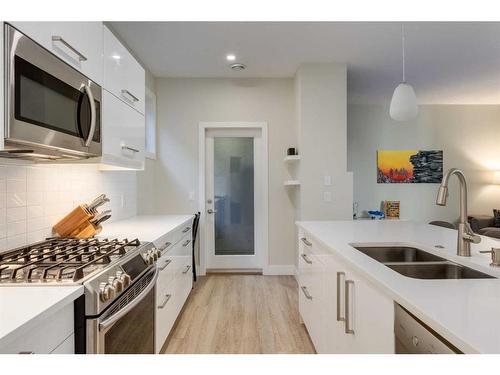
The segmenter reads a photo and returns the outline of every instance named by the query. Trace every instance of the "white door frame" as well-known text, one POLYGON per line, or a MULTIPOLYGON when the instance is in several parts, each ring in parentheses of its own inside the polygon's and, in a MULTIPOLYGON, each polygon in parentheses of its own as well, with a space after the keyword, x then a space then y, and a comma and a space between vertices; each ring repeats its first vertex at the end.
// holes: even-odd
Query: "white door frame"
POLYGON ((262 224, 261 230, 256 232, 256 236, 261 237, 259 242, 263 245, 260 251, 260 256, 263 274, 265 274, 269 266, 268 251, 268 148, 268 135, 266 122, 199 122, 199 129, 198 166, 199 196, 199 210, 201 214, 199 223, 200 265, 198 272, 199 275, 206 275, 207 246, 206 235, 206 211, 205 207, 206 203, 205 188, 205 170, 206 164, 205 155, 206 151, 205 146, 206 131, 209 129, 260 129, 263 145, 262 155, 261 155, 263 180, 261 206, 262 204, 261 217, 255 217, 255 220, 260 220, 262 224))

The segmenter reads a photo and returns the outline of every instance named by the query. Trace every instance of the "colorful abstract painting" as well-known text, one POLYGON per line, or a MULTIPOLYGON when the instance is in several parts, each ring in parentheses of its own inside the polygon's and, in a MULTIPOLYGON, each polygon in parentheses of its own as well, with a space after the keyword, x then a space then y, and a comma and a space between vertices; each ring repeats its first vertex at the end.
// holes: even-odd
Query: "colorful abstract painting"
POLYGON ((395 150, 379 150, 377 153, 377 183, 440 183, 443 176, 443 151, 395 150))

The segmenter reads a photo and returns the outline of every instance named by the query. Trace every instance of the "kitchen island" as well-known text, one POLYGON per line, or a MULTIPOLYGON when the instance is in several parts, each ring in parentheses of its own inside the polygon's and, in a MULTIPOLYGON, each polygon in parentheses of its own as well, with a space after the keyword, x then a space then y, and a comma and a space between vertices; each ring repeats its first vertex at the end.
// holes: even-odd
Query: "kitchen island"
MULTIPOLYGON (((316 298, 310 295, 312 301, 325 299, 326 293, 336 290, 335 279, 328 267, 331 257, 345 267, 345 278, 359 278, 354 309, 362 309, 366 307, 366 311, 359 311, 358 325, 354 322, 353 334, 346 334, 351 343, 339 349, 340 352, 378 352, 389 353, 395 342, 389 340, 390 327, 394 325, 394 315, 389 303, 393 301, 403 307, 464 353, 500 353, 500 327, 494 323, 500 315, 500 270, 490 266, 490 254, 480 254, 478 250, 489 250, 500 245, 499 241, 483 236, 481 243, 472 245, 472 254, 471 258, 457 257, 456 252, 457 231, 410 221, 347 221, 315 222, 297 222, 299 230, 299 282, 309 283, 315 273, 314 266, 301 278, 301 263, 304 252, 309 251, 302 241, 303 237, 311 245, 310 256, 305 258, 309 264, 312 257, 323 265, 324 275, 317 284, 311 280, 312 290, 323 297, 316 298), (488 279, 455 279, 441 280, 419 279, 403 276, 354 248, 355 244, 384 244, 412 246, 455 262, 496 277, 488 279), (367 298, 381 297, 372 300, 370 305, 361 300, 363 291, 361 285, 365 285, 369 290, 367 298), (372 318, 370 326, 362 327, 363 316, 372 318), (363 338, 357 347, 352 343, 363 338), (317 287, 318 283, 324 283, 323 288, 317 287)), ((318 334, 315 345, 321 347, 319 352, 335 352, 328 339, 321 337, 323 330, 312 327, 312 331, 318 334)), ((326 324, 330 321, 338 321, 337 316, 325 309, 317 318, 326 324)), ((306 325, 310 308, 300 310, 306 325)))

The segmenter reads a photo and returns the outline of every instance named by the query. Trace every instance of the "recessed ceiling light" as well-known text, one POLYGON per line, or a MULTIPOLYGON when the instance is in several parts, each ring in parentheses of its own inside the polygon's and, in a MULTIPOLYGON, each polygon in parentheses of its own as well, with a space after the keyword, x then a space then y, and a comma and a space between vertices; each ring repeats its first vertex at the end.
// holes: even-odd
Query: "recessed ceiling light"
POLYGON ((237 57, 233 54, 228 54, 226 57, 227 60, 230 61, 234 61, 236 58, 237 57))
POLYGON ((120 60, 121 58, 121 56, 117 54, 113 54, 111 57, 116 60, 120 60))
POLYGON ((231 65, 230 64, 230 68, 235 71, 242 71, 246 69, 246 66, 243 64, 239 63, 235 63, 231 65))

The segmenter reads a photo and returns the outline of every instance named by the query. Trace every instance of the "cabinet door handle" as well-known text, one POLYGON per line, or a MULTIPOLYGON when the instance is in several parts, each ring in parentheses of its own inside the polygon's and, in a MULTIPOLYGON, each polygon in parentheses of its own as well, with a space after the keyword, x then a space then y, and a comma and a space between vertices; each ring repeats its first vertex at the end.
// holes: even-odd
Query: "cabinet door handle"
POLYGON ((169 259, 164 263, 166 264, 162 267, 160 267, 160 271, 163 271, 172 261, 173 260, 169 259))
POLYGON ((311 245, 313 244, 306 239, 308 238, 302 237, 301 239, 304 244, 309 247, 313 246, 311 245))
POLYGON ((312 300, 313 298, 309 293, 306 286, 302 286, 301 289, 307 299, 312 300))
POLYGON ((129 146, 125 145, 123 145, 121 146, 122 150, 127 150, 131 151, 135 153, 139 153, 140 151, 139 149, 133 148, 129 146))
POLYGON ((61 37, 62 36, 53 35, 52 37, 52 41, 61 43, 63 45, 73 53, 77 55, 79 61, 87 61, 87 60, 86 56, 85 56, 70 44, 61 37))
POLYGON ((128 97, 128 98, 134 102, 138 102, 139 101, 139 97, 138 99, 135 95, 133 95, 129 90, 123 89, 121 91, 122 96, 128 97))
POLYGON ((354 316, 354 303, 353 299, 354 289, 354 280, 346 280, 345 283, 345 334, 354 334, 353 324, 354 316))
POLYGON ((188 265, 187 267, 186 265, 186 270, 181 273, 186 274, 189 270, 189 269, 192 267, 188 265))
POLYGON ((337 321, 345 321, 345 306, 342 306, 343 297, 343 293, 345 293, 346 292, 341 289, 344 287, 345 279, 345 272, 337 272, 337 321))
POLYGON ((170 299, 171 298, 171 294, 166 294, 165 299, 162 303, 162 304, 158 306, 158 309, 163 309, 166 305, 170 299))
POLYGON ((301 254, 301 256, 304 260, 306 263, 311 264, 313 263, 307 256, 306 254, 301 254))
POLYGON ((164 250, 171 246, 171 242, 166 242, 162 248, 160 249, 163 250, 164 250))
POLYGON ((191 228, 190 227, 186 227, 186 228, 182 230, 182 233, 184 233, 188 232, 191 228))
POLYGON ((190 240, 186 240, 186 242, 181 245, 184 247, 185 247, 192 241, 190 240))
POLYGON ((17 354, 35 354, 35 352, 31 351, 22 351, 17 354))

